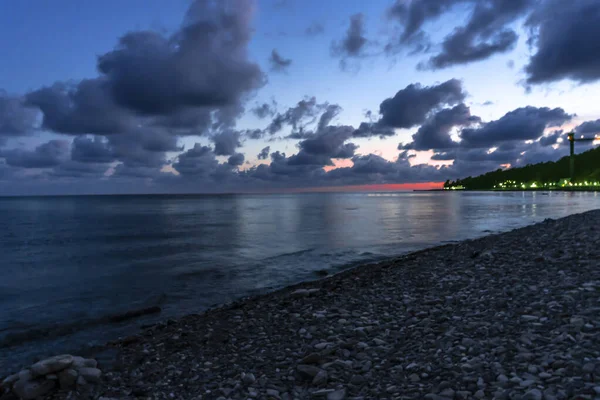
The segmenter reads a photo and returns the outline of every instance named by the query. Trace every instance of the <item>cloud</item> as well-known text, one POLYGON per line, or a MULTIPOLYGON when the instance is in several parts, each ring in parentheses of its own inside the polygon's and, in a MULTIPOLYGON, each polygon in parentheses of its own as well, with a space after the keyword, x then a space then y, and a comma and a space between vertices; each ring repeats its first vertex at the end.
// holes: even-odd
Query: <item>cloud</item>
MULTIPOLYGON (((109 165, 105 164, 99 164, 87 162, 80 162, 69 160, 63 162, 51 170, 48 174, 52 177, 61 178, 74 178, 79 179, 100 178, 105 176, 105 174, 109 168, 109 165)), ((78 183, 76 179, 74 183, 78 183)))
POLYGON ((62 140, 52 140, 38 146, 33 150, 12 149, 0 151, 0 156, 4 158, 7 165, 15 167, 28 168, 50 168, 58 165, 68 158, 70 145, 68 141, 62 140))
POLYGON ((258 159, 261 160, 265 160, 269 157, 270 147, 271 146, 267 146, 263 148, 257 156, 258 159))
POLYGON ((598 119, 594 121, 587 121, 581 124, 575 128, 575 132, 582 134, 595 134, 600 133, 600 119, 598 119))
POLYGON ((214 143, 215 147, 214 151, 216 155, 234 155, 236 149, 241 146, 240 139, 241 135, 239 131, 230 130, 226 130, 215 135, 211 138, 214 143))
POLYGON ((26 99, 28 105, 37 107, 43 112, 42 128, 58 133, 69 134, 94 134, 109 135, 123 132, 133 128, 136 123, 134 116, 127 110, 123 109, 113 101, 103 81, 96 79, 87 79, 77 83, 55 83, 54 85, 36 90, 27 94, 26 99))
POLYGON ((353 136, 359 138, 363 138, 377 136, 383 138, 395 135, 395 130, 391 127, 385 126, 379 122, 362 122, 356 130, 354 131, 353 136))
POLYGON ((24 136, 32 133, 36 130, 38 113, 35 109, 27 106, 22 98, 8 95, 5 91, 0 90, 0 146, 6 137, 24 136))
POLYGON ((217 107, 237 103, 243 95, 262 86, 265 79, 259 67, 247 59, 247 47, 252 31, 250 22, 253 11, 253 2, 248 0, 213 1, 197 0, 190 5, 180 29, 169 37, 153 31, 138 31, 130 32, 121 37, 116 49, 98 57, 98 69, 116 103, 138 113, 146 115, 160 115, 169 114, 184 107, 217 107))
POLYGON ((350 25, 344 38, 339 42, 334 42, 333 45, 334 53, 346 57, 357 57, 361 55, 368 41, 365 36, 364 19, 364 15, 360 13, 350 16, 350 25))
POLYGON ((197 142, 194 147, 182 153, 177 157, 177 161, 173 164, 173 168, 183 176, 207 176, 215 171, 218 165, 218 161, 216 160, 215 155, 210 147, 201 145, 197 142))
POLYGON ((442 41, 442 51, 429 59, 427 63, 420 64, 420 68, 437 69, 447 68, 454 65, 465 64, 486 59, 495 54, 504 52, 513 49, 518 39, 517 33, 507 26, 530 10, 534 0, 480 0, 474 3, 474 8, 466 25, 456 29, 442 41))
POLYGON ((531 106, 527 106, 509 112, 499 119, 484 124, 479 128, 466 128, 461 131, 460 136, 462 140, 461 147, 492 147, 498 143, 506 141, 517 140, 535 140, 542 136, 546 128, 554 126, 559 126, 572 119, 572 115, 567 114, 562 108, 557 108, 551 109, 547 107, 538 108, 531 106))
POLYGON ((273 49, 269 58, 269 62, 271 66, 271 71, 278 72, 282 72, 286 71, 288 67, 292 64, 292 59, 287 59, 281 56, 276 49, 273 49))
POLYGON ((600 45, 597 39, 600 35, 600 3, 595 0, 575 0, 571 1, 553 0, 547 0, 532 14, 527 23, 534 33, 531 40, 534 46, 535 50, 525 68, 527 84, 540 84, 568 79, 582 84, 597 81, 600 77, 600 45))
POLYGON ((305 35, 310 36, 316 36, 324 33, 325 28, 324 28, 323 24, 322 24, 318 22, 313 22, 312 24, 307 27, 305 31, 305 35))
POLYGON ((440 48, 441 50, 427 60, 418 64, 418 69, 439 69, 484 60, 496 54, 506 52, 514 48, 518 39, 518 33, 510 26, 516 21, 531 11, 538 2, 533 0, 411 0, 398 0, 389 8, 387 14, 390 19, 399 22, 402 28, 399 35, 393 34, 385 49, 389 53, 395 53, 405 48, 412 49, 410 54, 425 53, 440 48), (458 25, 437 47, 422 28, 425 24, 434 20, 455 10, 457 5, 462 5, 461 11, 466 10, 468 14, 464 25, 458 25))
POLYGON ((563 130, 557 130, 555 131, 549 135, 545 135, 540 138, 539 142, 541 146, 551 146, 557 143, 558 139, 564 134, 563 130))
POLYGON ((395 96, 387 99, 382 102, 380 106, 380 110, 381 118, 380 123, 384 126, 398 128, 410 128, 414 126, 422 124, 426 119, 429 113, 445 105, 454 105, 462 102, 466 98, 466 94, 463 90, 461 81, 452 79, 438 85, 424 87, 417 83, 408 85, 407 87, 397 92, 395 96))
POLYGON ((71 149, 71 160, 83 163, 109 163, 114 161, 115 157, 108 141, 99 136, 88 137, 82 136, 74 138, 71 149))
POLYGON ((329 105, 326 103, 317 103, 316 97, 307 97, 300 101, 293 107, 288 108, 284 113, 279 113, 275 116, 266 129, 265 132, 271 135, 275 134, 281 131, 285 125, 291 125, 293 132, 296 132, 303 129, 308 125, 315 122, 318 115, 329 105))
POLYGON ((228 158, 228 161, 227 161, 230 166, 239 166, 243 164, 245 159, 245 158, 244 154, 240 153, 236 153, 234 154, 228 158))
POLYGON ((271 103, 273 104, 265 103, 256 106, 251 110, 254 115, 261 119, 263 119, 269 117, 273 117, 276 113, 276 108, 277 106, 275 102, 271 103))
POLYGON ((396 38, 394 42, 388 44, 387 49, 391 50, 396 48, 400 45, 411 44, 417 44, 422 47, 427 40, 425 33, 421 30, 422 26, 428 21, 438 17, 449 10, 458 3, 467 2, 466 0, 413 0, 409 1, 403 0, 396 0, 394 4, 388 9, 387 14, 390 19, 394 19, 401 23, 404 28, 399 38, 396 38))
POLYGON ((412 137, 413 142, 398 148, 403 149, 423 150, 436 149, 447 149, 455 147, 459 144, 451 139, 450 132, 453 127, 462 126, 467 126, 481 121, 479 117, 471 115, 470 110, 463 102, 454 107, 441 110, 430 117, 418 130, 412 137))

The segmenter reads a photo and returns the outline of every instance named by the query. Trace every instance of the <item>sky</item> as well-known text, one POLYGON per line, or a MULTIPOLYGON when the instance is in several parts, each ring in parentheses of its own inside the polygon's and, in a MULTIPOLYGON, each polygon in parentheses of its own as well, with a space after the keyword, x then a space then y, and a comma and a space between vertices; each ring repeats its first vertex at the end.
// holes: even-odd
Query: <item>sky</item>
MULTIPOLYGON (((567 132, 590 136, 600 134, 600 111, 597 106, 600 83, 600 4, 595 0, 325 0, 143 0, 33 1, 0 3, 0 195, 31 194, 192 193, 318 190, 399 189, 434 187, 445 181, 498 169, 557 159, 568 154, 567 132)), ((578 153, 588 149, 599 141, 575 146, 578 153)))

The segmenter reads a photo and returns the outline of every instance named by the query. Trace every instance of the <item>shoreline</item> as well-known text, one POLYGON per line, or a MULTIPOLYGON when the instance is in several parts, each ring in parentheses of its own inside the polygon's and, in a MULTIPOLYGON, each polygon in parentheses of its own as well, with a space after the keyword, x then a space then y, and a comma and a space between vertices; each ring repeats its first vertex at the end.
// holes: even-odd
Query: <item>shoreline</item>
MULTIPOLYGON (((109 343, 103 348, 110 352, 119 351, 111 365, 104 365, 105 382, 77 398, 183 398, 222 399, 261 398, 287 399, 298 398, 432 398, 518 398, 564 398, 561 393, 598 395, 600 388, 594 385, 594 373, 600 373, 600 303, 597 297, 563 305, 557 318, 552 301, 537 305, 536 298, 564 294, 564 283, 584 294, 600 291, 600 272, 597 268, 600 251, 594 248, 595 239, 600 240, 600 209, 473 239, 431 247, 378 262, 362 264, 321 279, 296 284, 268 293, 244 298, 208 310, 154 325, 134 335, 109 343), (573 354, 584 339, 595 346, 578 353, 582 358, 573 364, 573 354), (556 341, 558 349, 539 350, 556 341), (543 337, 545 332, 556 333, 552 338, 543 337)), ((68 398, 65 392, 55 398, 68 398)))

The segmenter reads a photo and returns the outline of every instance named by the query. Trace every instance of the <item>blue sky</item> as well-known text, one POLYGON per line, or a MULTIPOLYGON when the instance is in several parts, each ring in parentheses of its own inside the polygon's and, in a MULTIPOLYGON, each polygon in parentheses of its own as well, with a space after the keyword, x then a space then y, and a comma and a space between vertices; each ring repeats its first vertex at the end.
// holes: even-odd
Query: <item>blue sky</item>
MULTIPOLYGON (((338 104, 342 109, 333 124, 357 126, 365 120, 364 112, 371 109, 377 115, 381 102, 414 82, 430 87, 455 78, 461 81, 463 89, 468 95, 463 101, 483 123, 501 118, 505 114, 520 107, 560 107, 570 114, 576 114, 564 127, 571 128, 583 122, 600 118, 594 98, 600 87, 595 79, 582 83, 571 78, 533 85, 527 91, 523 83, 528 76, 524 69, 537 48, 527 44, 530 32, 522 26, 528 15, 520 15, 507 24, 520 36, 509 51, 499 52, 485 59, 434 70, 420 70, 415 66, 429 56, 424 53, 411 55, 408 49, 392 56, 384 51, 384 45, 404 26, 386 15, 395 2, 391 0, 354 1, 344 0, 257 0, 249 25, 251 37, 245 49, 249 62, 256 63, 264 74, 266 84, 243 95, 244 112, 237 116, 235 129, 264 129, 270 121, 258 118, 250 112, 254 106, 275 100, 279 113, 306 97, 316 97, 318 103, 338 104), (340 57, 332 54, 332 44, 341 42, 346 34, 351 16, 359 13, 364 17, 364 36, 368 39, 359 56, 346 56, 347 67, 341 68, 340 57), (292 63, 281 72, 271 71, 269 57, 274 49, 292 63), (305 31, 312 23, 324 26, 321 34, 307 35, 305 31)), ((169 35, 179 30, 191 0, 163 0, 93 1, 57 0, 47 1, 0 2, 0 46, 3 56, 0 65, 0 87, 10 96, 20 96, 57 82, 77 82, 98 77, 97 58, 115 49, 118 39, 128 32, 150 30, 169 35)), ((432 52, 436 52, 445 37, 467 22, 474 12, 467 1, 428 21, 422 27, 433 43, 432 52)), ((409 143, 418 126, 406 129, 397 127, 394 137, 353 138, 352 142, 358 146, 355 155, 377 154, 391 162, 398 158, 398 142, 409 143)), ((298 152, 298 141, 269 138, 252 140, 242 136, 240 152, 244 154, 246 163, 239 170, 250 168, 260 162, 256 156, 268 144, 271 152, 279 150, 289 155, 298 152)), ((29 151, 49 140, 64 140, 73 138, 51 129, 38 129, 34 135, 8 136, 5 146, 29 151)), ((208 135, 182 135, 177 142, 187 150, 196 144, 211 145, 212 138, 208 135)), ((425 162, 436 149, 416 153, 418 162, 425 162)), ((169 151, 167 158, 176 163, 179 152, 169 151)), ((223 163, 228 157, 216 156, 223 163)), ((352 164, 350 157, 342 163, 352 164)), ((336 165, 343 160, 332 159, 336 165)), ((459 141, 456 129, 453 137, 459 141)))

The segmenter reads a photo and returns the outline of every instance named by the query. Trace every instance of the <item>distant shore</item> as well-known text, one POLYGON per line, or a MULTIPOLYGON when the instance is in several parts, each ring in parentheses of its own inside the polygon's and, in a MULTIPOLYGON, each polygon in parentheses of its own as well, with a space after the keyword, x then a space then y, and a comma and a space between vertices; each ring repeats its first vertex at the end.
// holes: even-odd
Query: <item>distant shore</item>
POLYGON ((505 233, 428 249, 378 263, 358 267, 319 281, 304 283, 262 296, 244 299, 203 313, 161 323, 107 347, 119 351, 114 364, 104 367, 105 381, 87 396, 125 399, 143 398, 162 399, 282 399, 305 398, 330 399, 361 398, 452 399, 484 398, 561 399, 577 395, 598 396, 600 389, 594 378, 600 374, 600 246, 600 210, 541 223, 505 233))
POLYGON ((566 187, 564 188, 537 188, 505 189, 460 189, 454 190, 446 189, 442 189, 412 190, 415 192, 596 192, 600 191, 600 188, 584 188, 572 187, 568 188, 566 187))

